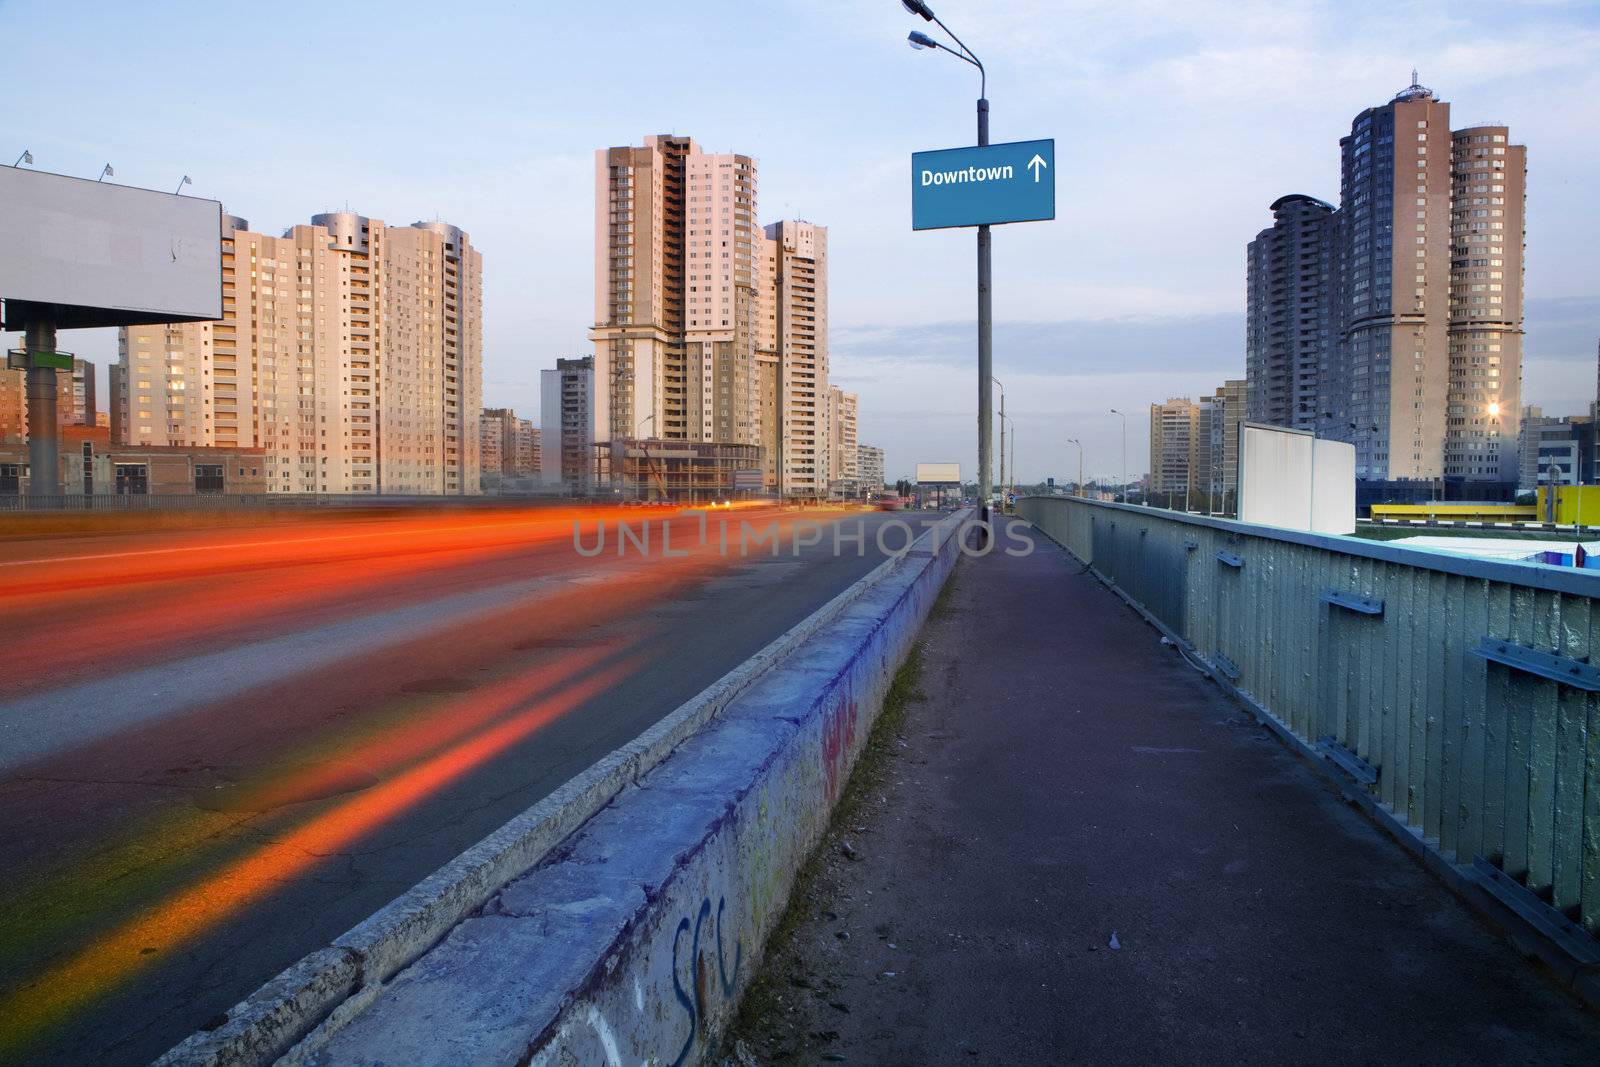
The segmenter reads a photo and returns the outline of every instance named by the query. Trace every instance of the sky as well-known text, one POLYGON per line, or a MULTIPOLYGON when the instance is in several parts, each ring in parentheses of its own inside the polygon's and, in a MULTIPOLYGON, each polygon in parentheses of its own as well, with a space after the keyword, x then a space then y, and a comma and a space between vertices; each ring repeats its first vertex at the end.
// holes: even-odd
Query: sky
MULTIPOLYGON (((593 309, 593 150, 665 131, 693 136, 706 150, 744 152, 759 160, 759 220, 800 217, 830 228, 831 381, 860 394, 859 440, 884 447, 891 481, 926 461, 956 461, 975 472, 976 355, 974 238, 971 231, 910 231, 909 153, 974 143, 976 71, 946 54, 909 49, 907 32, 934 29, 891 0, 680 0, 670 3, 409 3, 143 4, 0 0, 7 69, 0 110, 0 164, 31 149, 37 169, 91 177, 110 161, 117 183, 172 190, 189 174, 192 195, 217 199, 260 231, 276 233, 318 212, 348 208, 395 225, 440 218, 464 228, 484 257, 484 402, 538 418, 538 370, 585 351, 593 309)), ((1147 469, 1148 405, 1171 396, 1197 397, 1244 373, 1245 245, 1271 221, 1268 204, 1291 191, 1337 201, 1339 139, 1360 109, 1381 104, 1410 82, 1412 69, 1452 107, 1453 125, 1499 120, 1529 149, 1525 400, 1556 414, 1583 413, 1594 396, 1600 319, 1600 6, 1589 0, 1304 3, 1293 0, 939 0, 933 7, 987 65, 993 141, 1056 138, 1057 219, 994 229, 995 373, 1005 388, 1022 479, 1076 478, 1079 438, 1088 475, 1113 478, 1147 469)), ((65 332, 59 344, 104 365, 116 358, 114 333, 65 332)))

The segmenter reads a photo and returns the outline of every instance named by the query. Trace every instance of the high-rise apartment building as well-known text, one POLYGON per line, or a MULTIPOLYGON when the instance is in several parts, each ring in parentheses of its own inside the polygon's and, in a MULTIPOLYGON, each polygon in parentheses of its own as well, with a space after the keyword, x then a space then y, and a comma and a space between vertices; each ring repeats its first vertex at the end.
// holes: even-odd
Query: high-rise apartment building
POLYGON ((760 446, 769 488, 791 495, 818 495, 826 491, 823 409, 827 379, 826 228, 788 221, 760 228, 757 223, 757 164, 748 155, 706 153, 688 137, 656 135, 639 146, 613 147, 596 152, 594 440, 665 439, 760 446))
POLYGON ((857 494, 859 483, 857 427, 858 394, 843 391, 839 386, 830 386, 828 390, 826 412, 827 438, 827 478, 830 495, 837 497, 849 497, 857 494))
POLYGON ((882 491, 885 486, 885 473, 884 452, 882 448, 865 444, 859 444, 858 451, 859 481, 864 491, 874 493, 882 491))
POLYGON ((1510 144, 1506 126, 1485 124, 1453 132, 1450 273, 1449 362, 1444 474, 1472 480, 1515 480, 1518 472, 1517 440, 1520 409, 1524 302, 1526 147, 1510 144))
POLYGON ((756 163, 745 155, 704 153, 690 138, 660 135, 647 138, 644 146, 603 149, 596 153, 596 314, 594 326, 597 436, 603 439, 647 438, 748 443, 757 442, 756 295, 759 229, 756 224, 756 163))
POLYGON ((1150 435, 1151 491, 1159 493, 1186 493, 1192 488, 1197 464, 1199 406, 1185 398, 1170 398, 1166 403, 1150 405, 1150 435))
POLYGON ((763 340, 770 357, 773 398, 770 405, 778 419, 774 432, 777 451, 775 491, 786 496, 819 496, 828 492, 827 450, 829 445, 827 407, 829 363, 828 318, 828 229, 803 221, 787 220, 766 226, 766 257, 771 269, 771 287, 763 287, 766 319, 772 330, 763 340))
POLYGON ((1317 429, 1327 404, 1322 398, 1337 339, 1334 319, 1337 246, 1336 209, 1330 204, 1304 194, 1291 194, 1273 202, 1274 226, 1261 232, 1247 248, 1248 313, 1246 327, 1246 361, 1250 420, 1301 429, 1317 429))
MULTIPOLYGON (((81 359, 74 359, 72 374, 56 373, 56 419, 58 427, 95 424, 96 408, 94 363, 81 359)), ((0 442, 20 442, 27 440, 28 424, 26 384, 26 371, 0 367, 0 442)))
POLYGON ((575 359, 557 359, 555 368, 541 371, 541 473, 545 484, 560 485, 565 492, 575 495, 587 494, 592 488, 592 473, 595 465, 596 385, 595 361, 592 356, 575 359))
MULTIPOLYGON (((1268 249, 1252 244, 1248 353, 1249 406, 1252 419, 1313 430, 1355 444, 1357 478, 1367 480, 1444 478, 1507 482, 1517 479, 1523 299, 1525 148, 1510 144, 1507 127, 1487 124, 1451 131, 1450 106, 1414 79, 1387 104, 1362 111, 1341 140, 1341 208, 1331 216, 1293 196, 1274 203, 1318 218, 1336 237, 1326 279, 1309 273, 1315 239, 1307 238, 1276 272, 1266 264, 1268 249), (1287 356, 1290 349, 1305 354, 1323 320, 1331 323, 1335 342, 1320 358, 1314 391, 1301 389, 1305 367, 1287 356)), ((1286 238, 1278 243, 1293 252, 1297 245, 1286 238)))
POLYGON ((276 237, 251 231, 244 219, 226 216, 222 234, 223 318, 218 321, 124 328, 113 406, 116 439, 130 445, 257 447, 265 449, 269 492, 462 494, 478 492, 481 391, 481 256, 459 229, 439 222, 394 227, 348 212, 318 215, 276 237))
POLYGON ((479 424, 480 466, 485 485, 503 478, 529 477, 540 473, 540 431, 530 420, 517 417, 513 410, 484 408, 479 424))
POLYGON ((1247 385, 1246 380, 1228 380, 1210 396, 1204 396, 1199 400, 1196 427, 1195 469, 1192 488, 1208 497, 1213 509, 1226 507, 1226 499, 1237 490, 1237 468, 1240 428, 1246 419, 1247 385))

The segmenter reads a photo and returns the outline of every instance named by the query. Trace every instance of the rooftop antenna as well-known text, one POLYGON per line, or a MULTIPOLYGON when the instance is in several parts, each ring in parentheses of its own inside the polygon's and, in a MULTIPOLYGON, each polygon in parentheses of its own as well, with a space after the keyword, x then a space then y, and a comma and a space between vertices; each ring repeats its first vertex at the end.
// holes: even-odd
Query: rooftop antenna
POLYGON ((184 174, 175 192, 175 196, 180 194, 184 186, 192 185, 192 181, 190 177, 184 174))
POLYGON ((24 151, 13 166, 15 168, 25 163, 31 165, 34 161, 30 150, 24 150, 24 151))
POLYGON ((99 176, 96 180, 98 183, 108 176, 115 176, 114 170, 111 164, 108 161, 104 166, 99 176))

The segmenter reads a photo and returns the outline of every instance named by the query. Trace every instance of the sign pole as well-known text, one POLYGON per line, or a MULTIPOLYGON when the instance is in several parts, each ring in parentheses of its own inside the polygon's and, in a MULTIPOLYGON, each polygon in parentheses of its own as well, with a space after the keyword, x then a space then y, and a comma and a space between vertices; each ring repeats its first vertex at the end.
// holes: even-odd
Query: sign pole
MULTIPOLYGON (((978 360, 979 393, 978 400, 978 451, 980 514, 985 523, 990 519, 992 427, 992 266, 990 225, 979 225, 977 236, 978 360)), ((977 100, 977 139, 980 147, 989 145, 989 103, 985 96, 977 100)))
POLYGON ((36 310, 32 310, 27 320, 25 332, 25 347, 29 361, 26 377, 30 478, 29 496, 35 500, 60 495, 57 396, 57 370, 35 357, 35 353, 55 353, 56 331, 53 321, 45 318, 36 310))

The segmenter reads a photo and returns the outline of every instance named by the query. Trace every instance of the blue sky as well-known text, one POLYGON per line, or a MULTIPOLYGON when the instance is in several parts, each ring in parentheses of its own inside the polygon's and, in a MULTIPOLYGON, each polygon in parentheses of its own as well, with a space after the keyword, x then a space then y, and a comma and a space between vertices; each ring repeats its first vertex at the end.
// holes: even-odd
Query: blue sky
MULTIPOLYGON (((906 176, 910 151, 972 143, 976 73, 947 56, 909 50, 905 33, 925 26, 893 0, 705 0, 647 4, 125 4, 0 0, 8 67, 0 100, 0 153, 32 149, 39 169, 93 176, 109 160, 119 182, 170 190, 188 173, 194 188, 269 233, 343 206, 397 224, 440 217, 466 228, 485 257, 485 400, 537 414, 537 370, 581 350, 592 318, 592 150, 659 132, 689 133, 711 150, 745 152, 760 159, 760 218, 803 217, 831 228, 832 379, 861 393, 861 440, 885 446, 891 478, 923 459, 974 463, 973 249, 968 231, 911 232, 906 176)), ((1090 472, 1113 475, 1121 468, 1121 422, 1107 411, 1200 392, 1243 372, 1244 251, 1277 196, 1295 191, 1337 199, 1338 139, 1359 109, 1384 102, 1408 82, 1411 68, 1450 103, 1455 123, 1502 120, 1529 149, 1527 400, 1563 414, 1582 411, 1593 394, 1599 331, 1600 5, 1582 2, 1355 3, 942 0, 934 6, 989 65, 994 140, 1057 138, 1058 220, 995 230, 996 373, 1006 385, 1024 477, 1071 476, 1077 459, 1063 438, 1083 439, 1090 472)), ((84 331, 61 342, 104 364, 114 355, 114 337, 84 331)), ((1130 422, 1130 467, 1145 469, 1145 423, 1130 422)))

